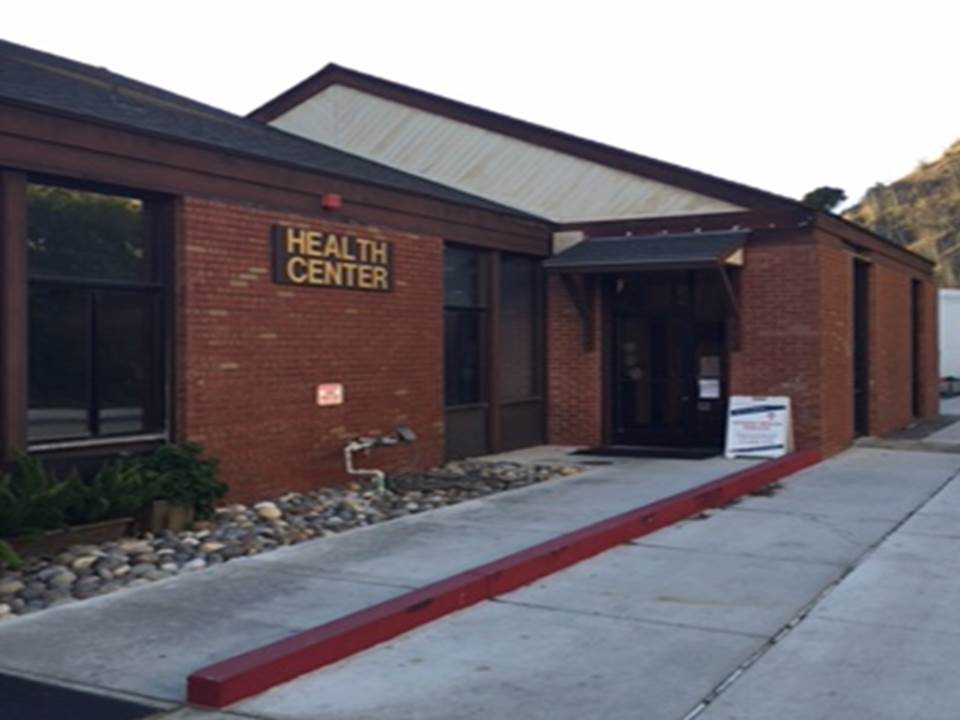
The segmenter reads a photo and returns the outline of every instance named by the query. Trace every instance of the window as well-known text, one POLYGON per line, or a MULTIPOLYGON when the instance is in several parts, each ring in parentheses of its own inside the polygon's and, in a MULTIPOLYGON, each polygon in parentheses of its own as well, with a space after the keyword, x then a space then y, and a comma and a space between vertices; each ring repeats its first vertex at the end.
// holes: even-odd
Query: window
POLYGON ((156 238, 150 223, 150 205, 139 198, 44 185, 28 185, 29 338, 28 439, 32 443, 158 433, 164 430, 165 356, 163 325, 165 290, 156 251, 156 238))
POLYGON ((487 292, 484 254, 478 251, 454 246, 446 246, 444 254, 445 393, 445 403, 448 407, 478 403, 486 400, 484 377, 486 345, 485 339, 487 320, 487 292))
POLYGON ((500 268, 500 360, 499 375, 502 402, 514 402, 538 397, 541 393, 540 331, 541 315, 540 309, 539 260, 517 255, 502 254, 500 268))

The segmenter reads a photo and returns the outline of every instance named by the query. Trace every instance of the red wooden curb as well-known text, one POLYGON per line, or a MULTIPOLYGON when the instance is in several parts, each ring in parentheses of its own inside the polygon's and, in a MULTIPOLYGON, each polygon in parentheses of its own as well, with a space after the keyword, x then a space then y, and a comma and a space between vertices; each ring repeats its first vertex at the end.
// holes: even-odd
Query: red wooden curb
POLYGON ((805 450, 772 460, 593 524, 300 633, 195 671, 188 677, 187 698, 188 703, 218 709, 386 641, 447 614, 517 588, 630 540, 647 534, 707 509, 723 505, 734 499, 819 462, 823 458, 819 450, 805 450))

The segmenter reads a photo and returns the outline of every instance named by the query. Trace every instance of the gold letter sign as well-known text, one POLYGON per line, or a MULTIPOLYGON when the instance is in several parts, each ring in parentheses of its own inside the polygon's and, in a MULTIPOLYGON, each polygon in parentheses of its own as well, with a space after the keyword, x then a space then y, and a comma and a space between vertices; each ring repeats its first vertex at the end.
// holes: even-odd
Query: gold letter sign
POLYGON ((390 242, 321 231, 277 225, 273 227, 274 282, 286 284, 379 291, 391 291, 393 284, 392 274, 393 246, 390 242))

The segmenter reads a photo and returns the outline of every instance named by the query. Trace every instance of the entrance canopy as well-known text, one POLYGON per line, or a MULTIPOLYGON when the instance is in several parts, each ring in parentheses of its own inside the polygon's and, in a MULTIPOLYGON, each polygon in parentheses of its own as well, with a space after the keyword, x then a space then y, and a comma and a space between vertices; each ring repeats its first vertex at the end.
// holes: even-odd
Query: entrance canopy
POLYGON ((589 238, 544 261, 543 268, 550 272, 583 274, 714 268, 725 265, 743 265, 743 247, 747 232, 739 232, 711 232, 646 236, 632 236, 589 238))
MULTIPOLYGON (((604 274, 711 269, 720 273, 733 316, 739 315, 736 293, 727 271, 728 266, 741 266, 744 262, 743 248, 749 231, 726 231, 718 232, 589 238, 544 261, 541 266, 547 271, 560 276, 582 321, 584 350, 591 351, 594 344, 594 312, 596 278, 604 274)), ((734 330, 732 345, 736 346, 736 334, 734 330)))

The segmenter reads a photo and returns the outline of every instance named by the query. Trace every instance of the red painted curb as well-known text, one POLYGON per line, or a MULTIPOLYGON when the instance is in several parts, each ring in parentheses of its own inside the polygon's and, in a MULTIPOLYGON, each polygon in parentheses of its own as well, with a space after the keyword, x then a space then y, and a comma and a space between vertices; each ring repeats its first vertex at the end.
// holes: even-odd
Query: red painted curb
POLYGON ((650 533, 709 508, 721 506, 736 498, 821 461, 820 450, 806 450, 764 463, 588 526, 295 635, 195 671, 188 677, 187 698, 188 703, 218 709, 366 649, 452 612, 515 589, 630 540, 650 533))

